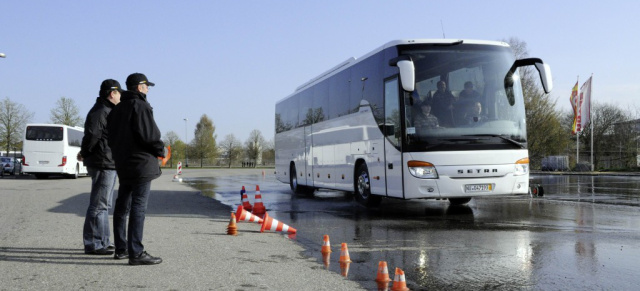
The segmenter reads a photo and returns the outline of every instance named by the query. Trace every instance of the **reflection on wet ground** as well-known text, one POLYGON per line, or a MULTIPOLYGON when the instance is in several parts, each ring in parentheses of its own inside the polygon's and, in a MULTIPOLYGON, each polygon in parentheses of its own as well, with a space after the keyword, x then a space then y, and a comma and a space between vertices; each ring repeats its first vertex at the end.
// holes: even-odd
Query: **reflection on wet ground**
POLYGON ((597 203, 602 204, 640 206, 640 177, 612 176, 592 176, 570 175, 535 175, 530 178, 536 183, 543 185, 546 199, 597 203))
POLYGON ((531 176, 535 183, 543 184, 546 196, 538 198, 524 196, 494 197, 475 199, 465 206, 450 206, 446 200, 407 200, 385 199, 380 208, 368 209, 356 204, 348 193, 337 191, 317 191, 312 195, 292 195, 287 184, 280 183, 271 176, 254 176, 211 178, 205 177, 188 182, 203 193, 235 208, 240 204, 240 189, 244 184, 251 201, 255 192, 255 184, 259 184, 264 203, 270 215, 298 229, 295 240, 306 247, 305 255, 316 258, 323 265, 323 257, 320 251, 325 233, 329 235, 333 251, 324 265, 328 270, 344 275, 347 279, 356 281, 369 290, 377 290, 375 279, 379 261, 387 261, 391 278, 397 266, 405 271, 408 287, 414 290, 543 289, 637 289, 640 281, 634 274, 640 265, 640 224, 638 179, 626 177, 539 176, 531 176), (352 262, 347 271, 339 265, 340 245, 347 242, 352 262))

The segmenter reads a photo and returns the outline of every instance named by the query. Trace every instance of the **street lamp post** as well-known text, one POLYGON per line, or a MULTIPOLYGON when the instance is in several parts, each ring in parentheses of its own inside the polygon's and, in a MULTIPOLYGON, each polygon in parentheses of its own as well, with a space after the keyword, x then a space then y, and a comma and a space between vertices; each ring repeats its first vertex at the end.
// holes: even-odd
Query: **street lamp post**
POLYGON ((188 118, 184 118, 185 124, 185 158, 186 162, 185 163, 185 167, 188 167, 188 161, 187 144, 187 138, 188 140, 187 131, 187 124, 188 118))

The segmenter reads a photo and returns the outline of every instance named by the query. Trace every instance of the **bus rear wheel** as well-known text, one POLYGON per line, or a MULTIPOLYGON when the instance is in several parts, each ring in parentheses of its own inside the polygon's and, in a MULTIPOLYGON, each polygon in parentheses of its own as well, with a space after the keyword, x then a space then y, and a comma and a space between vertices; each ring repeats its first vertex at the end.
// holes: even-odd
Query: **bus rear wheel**
POLYGON ((466 197, 462 198, 448 198, 449 201, 451 205, 462 205, 468 203, 471 199, 471 197, 466 197))
POLYGON ((293 193, 298 194, 308 194, 313 193, 313 188, 308 187, 304 186, 298 184, 297 173, 296 169, 295 164, 291 164, 290 169, 290 187, 293 193))
POLYGON ((377 207, 381 202, 382 198, 383 197, 371 194, 370 187, 370 178, 367 165, 363 163, 358 168, 356 175, 355 192, 356 200, 361 204, 367 207, 377 207))
POLYGON ((73 179, 77 179, 79 175, 79 165, 76 165, 76 168, 74 173, 67 176, 68 178, 73 179))

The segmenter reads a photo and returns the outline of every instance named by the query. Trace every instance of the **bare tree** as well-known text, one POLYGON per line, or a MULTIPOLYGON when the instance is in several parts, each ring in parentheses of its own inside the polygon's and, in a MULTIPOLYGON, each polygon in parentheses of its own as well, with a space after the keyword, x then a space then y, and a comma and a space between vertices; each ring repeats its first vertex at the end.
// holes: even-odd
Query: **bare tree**
MULTIPOLYGON (((622 167, 629 167, 633 157, 633 149, 637 146, 633 137, 633 125, 631 122, 631 112, 625 110, 611 104, 603 104, 595 102, 592 105, 592 111, 593 133, 590 126, 584 128, 581 137, 581 143, 586 146, 590 144, 591 134, 593 134, 593 141, 594 168, 599 169, 608 168, 614 165, 608 164, 603 164, 603 160, 614 160, 618 161, 615 166, 622 167)), ((589 150, 585 149, 585 152, 589 150)))
POLYGON ((0 102, 0 144, 5 147, 7 155, 9 155, 9 151, 13 148, 17 148, 21 147, 22 137, 27 123, 30 122, 34 115, 34 113, 28 111, 24 105, 12 102, 8 97, 0 102))
POLYGON ((232 134, 227 134, 219 146, 222 154, 225 158, 227 162, 228 167, 230 168, 234 161, 240 158, 242 154, 242 145, 240 141, 232 134))
POLYGON ((266 164, 275 164, 275 147, 274 142, 275 141, 271 140, 270 141, 266 141, 262 152, 262 162, 266 164))
POLYGON ((50 119, 51 123, 68 125, 69 126, 83 126, 84 122, 83 118, 79 114, 79 110, 74 100, 66 97, 62 97, 56 102, 56 106, 50 110, 51 115, 50 119))
POLYGON ((256 129, 251 132, 249 137, 245 143, 245 149, 248 157, 256 166, 262 162, 262 149, 264 145, 265 141, 260 131, 256 129))
MULTIPOLYGON (((562 112, 556 110, 555 107, 557 100, 552 100, 551 96, 544 93, 540 86, 540 82, 538 77, 530 66, 518 69, 522 85, 526 110, 528 147, 532 168, 539 168, 543 157, 550 155, 557 155, 565 151, 570 140, 566 139, 566 133, 563 129, 561 122, 562 118, 562 112)), ((528 57, 528 51, 526 42, 520 40, 512 37, 504 41, 510 44, 514 52, 516 58, 520 59, 528 57)))
POLYGON ((201 167, 203 166, 205 159, 210 159, 212 162, 217 156, 217 151, 215 137, 216 139, 215 131, 215 127, 212 120, 205 114, 200 118, 200 121, 196 124, 196 128, 194 132, 194 138, 192 142, 193 150, 194 157, 200 159, 201 167))

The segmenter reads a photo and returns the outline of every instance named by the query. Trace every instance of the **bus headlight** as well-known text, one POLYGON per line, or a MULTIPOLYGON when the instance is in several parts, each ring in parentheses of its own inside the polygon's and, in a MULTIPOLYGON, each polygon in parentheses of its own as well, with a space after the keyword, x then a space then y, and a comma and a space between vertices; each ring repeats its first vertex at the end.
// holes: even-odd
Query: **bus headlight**
POLYGON ((524 175, 529 173, 529 158, 525 158, 518 160, 515 165, 515 171, 514 175, 517 176, 519 176, 524 175))
POLYGON ((409 172, 415 177, 425 179, 437 179, 438 175, 435 166, 431 163, 419 161, 409 161, 408 166, 409 172))

